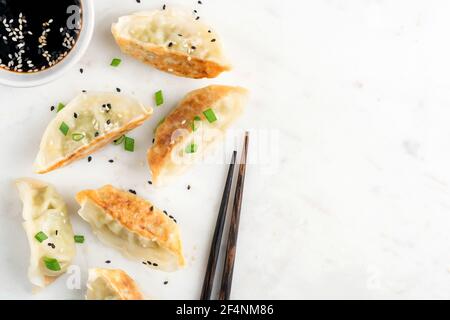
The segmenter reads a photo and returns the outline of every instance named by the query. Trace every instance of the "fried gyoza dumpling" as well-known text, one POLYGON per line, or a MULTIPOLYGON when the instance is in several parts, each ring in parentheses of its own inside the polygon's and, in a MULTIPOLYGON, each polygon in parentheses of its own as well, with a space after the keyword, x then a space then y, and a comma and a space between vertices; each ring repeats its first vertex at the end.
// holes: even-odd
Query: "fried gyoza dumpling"
POLYGON ((174 271, 184 265, 181 240, 177 224, 170 217, 147 201, 131 193, 122 191, 108 185, 96 190, 89 190, 78 192, 76 198, 81 207, 78 214, 90 224, 94 232, 102 242, 120 251, 125 257, 141 261, 150 267, 166 271, 174 271))
POLYGON ((89 300, 144 300, 144 299, 135 281, 130 277, 124 271, 120 270, 106 269, 96 268, 94 269, 89 269, 86 299, 89 300))
POLYGON ((112 32, 117 43, 123 52, 132 56, 160 70, 180 76, 192 78, 214 78, 224 71, 230 70, 230 66, 224 56, 220 39, 212 30, 189 12, 177 9, 167 9, 147 12, 141 12, 119 18, 118 22, 112 25, 112 32))
POLYGON ((152 175, 153 183, 157 185, 164 185, 173 178, 182 174, 193 164, 201 159, 204 154, 214 143, 222 138, 230 126, 243 111, 247 96, 247 90, 237 87, 213 85, 189 93, 159 126, 156 131, 155 142, 148 152, 148 162, 152 175))
POLYGON ((152 115, 152 108, 147 108, 134 98, 119 93, 82 93, 61 110, 49 124, 42 138, 39 152, 35 164, 36 173, 46 173, 66 165, 78 159, 83 158, 140 125, 152 115))
POLYGON ((28 273, 29 278, 33 285, 37 287, 44 287, 54 281, 58 277, 66 272, 74 257, 76 252, 75 247, 74 235, 69 217, 67 211, 66 205, 63 199, 52 186, 36 180, 23 178, 16 181, 20 197, 23 203, 23 215, 24 221, 23 225, 26 232, 31 252, 28 273))

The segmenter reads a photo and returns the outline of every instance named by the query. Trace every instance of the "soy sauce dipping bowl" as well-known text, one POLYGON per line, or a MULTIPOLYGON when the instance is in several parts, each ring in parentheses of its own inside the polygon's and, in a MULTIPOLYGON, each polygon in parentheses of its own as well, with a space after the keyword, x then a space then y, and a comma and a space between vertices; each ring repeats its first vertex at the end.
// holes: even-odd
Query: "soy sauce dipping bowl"
POLYGON ((86 52, 93 35, 95 20, 93 0, 81 0, 82 10, 83 10, 82 25, 80 34, 74 46, 70 51, 67 56, 58 63, 51 67, 35 73, 17 73, 0 68, 0 85, 3 85, 13 87, 33 87, 45 84, 55 80, 61 76, 78 62, 86 52))

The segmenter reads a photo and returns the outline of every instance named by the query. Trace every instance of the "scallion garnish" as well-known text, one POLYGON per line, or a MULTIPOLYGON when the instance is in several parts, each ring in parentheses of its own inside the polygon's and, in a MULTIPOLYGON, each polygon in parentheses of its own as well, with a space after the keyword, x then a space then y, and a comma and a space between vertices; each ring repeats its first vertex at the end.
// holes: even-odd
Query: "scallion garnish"
POLYGON ((80 243, 80 244, 84 243, 85 239, 83 235, 75 235, 74 238, 75 243, 80 243))
POLYGON ((41 243, 47 239, 48 239, 48 236, 43 232, 41 231, 39 232, 34 236, 36 240, 40 242, 41 243))
POLYGON ((164 103, 164 99, 162 90, 159 91, 155 93, 155 97, 156 105, 159 106, 163 104, 164 103))
POLYGON ((195 153, 197 152, 198 148, 198 146, 194 143, 191 144, 186 147, 186 153, 190 154, 195 153))
POLYGON ((43 260, 46 267, 48 269, 52 271, 60 271, 61 269, 61 267, 59 263, 56 259, 52 258, 44 257, 43 260))
POLYGON ((199 127, 201 120, 202 119, 198 116, 195 116, 192 123, 192 130, 195 132, 199 127))
POLYGON ((59 128, 60 131, 66 136, 67 136, 69 130, 69 126, 64 122, 62 122, 59 128))
POLYGON ((133 152, 134 152, 135 141, 134 139, 129 137, 125 137, 124 147, 126 151, 133 152))
POLYGON ((122 136, 115 140, 114 140, 113 144, 114 142, 114 145, 119 145, 123 143, 125 139, 125 135, 122 135, 122 136))
POLYGON ((57 107, 57 112, 60 112, 63 108, 64 110, 65 105, 63 103, 59 103, 57 107))
POLYGON ((213 110, 211 108, 206 110, 203 113, 206 118, 207 119, 209 123, 213 123, 213 122, 217 121, 217 118, 213 110))
POLYGON ((118 58, 114 58, 111 63, 111 66, 116 67, 117 67, 121 64, 122 60, 118 58))
POLYGON ((85 138, 85 135, 80 133, 73 133, 72 135, 72 139, 77 142, 80 141, 85 138))

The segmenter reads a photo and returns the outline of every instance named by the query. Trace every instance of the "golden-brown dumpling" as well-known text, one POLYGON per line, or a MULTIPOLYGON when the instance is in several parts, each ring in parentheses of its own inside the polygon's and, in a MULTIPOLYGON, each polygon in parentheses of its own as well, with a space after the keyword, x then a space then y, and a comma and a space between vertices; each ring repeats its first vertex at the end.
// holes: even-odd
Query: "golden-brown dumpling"
POLYGON ((123 94, 115 93, 96 92, 80 94, 65 107, 57 113, 56 117, 51 121, 46 130, 41 141, 40 148, 35 164, 36 173, 46 173, 66 165, 78 159, 83 158, 140 125, 152 115, 152 109, 146 107, 134 98, 123 94))
POLYGON ((184 262, 180 233, 177 225, 170 217, 147 201, 128 192, 122 191, 108 185, 96 190, 86 190, 78 193, 76 198, 81 207, 78 214, 90 224, 94 232, 102 242, 120 251, 125 257, 144 262, 147 266, 165 271, 174 271, 183 266, 184 262))
POLYGON ((192 78, 214 78, 224 71, 230 70, 230 66, 225 58, 219 37, 206 25, 195 17, 189 12, 177 9, 167 9, 136 13, 132 15, 120 17, 118 21, 112 25, 112 32, 117 43, 124 53, 128 54, 160 70, 180 76, 192 78))
POLYGON ((232 123, 242 114, 247 97, 247 90, 240 87, 234 87, 218 85, 214 85, 190 92, 156 129, 155 142, 148 152, 148 161, 152 176, 153 184, 158 185, 165 185, 173 178, 182 174, 193 164, 201 159, 206 151, 217 141, 221 140, 232 123))
POLYGON ((144 300, 143 296, 134 280, 122 270, 95 268, 89 270, 86 299, 89 300, 144 300))

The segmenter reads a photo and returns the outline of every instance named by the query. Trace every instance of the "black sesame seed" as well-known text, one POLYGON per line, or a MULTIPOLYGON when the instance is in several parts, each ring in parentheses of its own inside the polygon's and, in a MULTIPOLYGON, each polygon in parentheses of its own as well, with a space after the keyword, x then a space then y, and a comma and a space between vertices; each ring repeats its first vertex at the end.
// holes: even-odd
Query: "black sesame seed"
POLYGON ((191 46, 192 51, 193 50, 196 50, 196 47, 195 46, 191 46))
POLYGON ((110 158, 109 163, 114 163, 114 160, 111 159, 110 158))
POLYGON ((168 215, 167 211, 166 210, 162 211, 164 212, 164 214, 168 215))
POLYGON ((189 184, 187 187, 187 190, 191 190, 191 186, 189 184))
POLYGON ((208 30, 208 33, 212 33, 212 31, 210 30, 208 30))
POLYGON ((147 261, 148 266, 149 265, 151 265, 153 264, 149 261, 147 261))
POLYGON ((55 107, 53 106, 51 106, 50 109, 52 111, 54 111, 55 107))
POLYGON ((176 223, 177 223, 177 220, 175 219, 172 220, 176 223))
POLYGON ((158 267, 158 264, 157 263, 153 263, 153 266, 158 267))
POLYGON ((78 114, 76 113, 74 113, 74 118, 77 119, 78 118, 78 114))
POLYGON ((173 43, 171 42, 169 42, 168 46, 169 48, 173 46, 173 43))
POLYGON ((83 94, 84 93, 88 92, 86 90, 82 90, 83 94))
POLYGON ((106 122, 107 125, 110 125, 111 124, 111 120, 109 118, 106 122))
POLYGON ((152 181, 148 181, 148 184, 151 185, 152 185, 152 181))
POLYGON ((88 162, 91 162, 92 160, 92 156, 89 156, 88 158, 88 162))
POLYGON ((162 9, 165 10, 166 8, 166 4, 164 4, 162 9))
POLYGON ((82 75, 84 71, 83 68, 80 68, 79 70, 82 75))
POLYGON ((183 35, 182 34, 178 34, 179 37, 183 37, 183 35))
POLYGON ((198 18, 197 16, 195 20, 199 20, 200 19, 199 15, 198 18))
POLYGON ((170 220, 171 219, 173 219, 175 218, 171 215, 169 215, 170 220))
POLYGON ((56 230, 55 233, 55 235, 58 235, 58 230, 56 230))
POLYGON ((154 207, 152 206, 151 205, 150 211, 154 212, 152 211, 154 211, 154 207))
POLYGON ((155 143, 155 139, 153 137, 152 143, 154 144, 155 143))
POLYGON ((121 91, 121 89, 120 88, 116 88, 116 91, 120 93, 121 91))
POLYGON ((99 131, 95 132, 95 137, 98 137, 99 136, 99 132, 97 132, 99 131))
POLYGON ((141 0, 136 0, 137 3, 141 3, 141 0))
POLYGON ((192 12, 196 13, 199 11, 195 10, 192 12))
POLYGON ((168 281, 164 281, 164 285, 167 285, 168 283, 168 281))
POLYGON ((135 195, 137 194, 135 190, 129 189, 129 192, 135 195))
POLYGON ((105 262, 106 264, 110 264, 112 262, 110 260, 106 260, 105 262))
POLYGON ((211 42, 216 42, 216 39, 212 39, 211 42))

